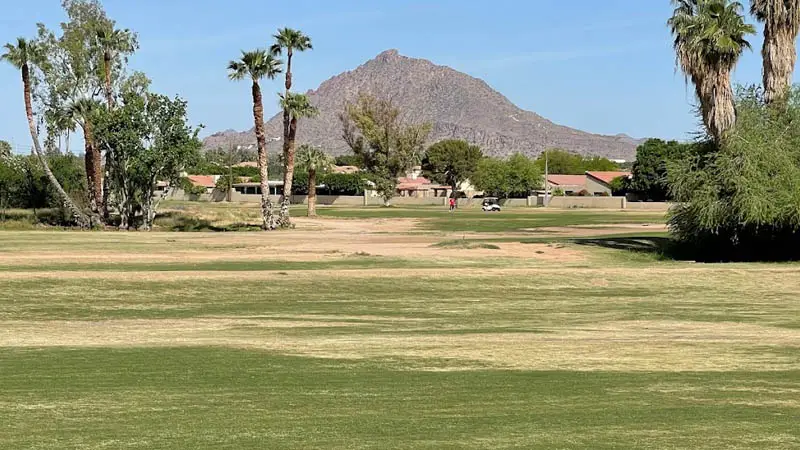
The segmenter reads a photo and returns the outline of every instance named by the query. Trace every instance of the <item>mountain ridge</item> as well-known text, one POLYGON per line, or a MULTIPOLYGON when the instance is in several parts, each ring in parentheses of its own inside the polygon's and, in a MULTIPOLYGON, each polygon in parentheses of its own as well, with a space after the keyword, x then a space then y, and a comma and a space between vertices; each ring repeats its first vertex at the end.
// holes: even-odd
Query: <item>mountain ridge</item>
MULTIPOLYGON (((632 160, 641 141, 622 134, 612 136, 589 133, 556 124, 534 112, 521 109, 483 80, 425 60, 401 55, 397 49, 391 49, 383 52, 354 69, 344 72, 325 81, 316 89, 307 91, 311 103, 320 109, 318 118, 301 120, 298 132, 298 144, 307 143, 319 146, 335 156, 349 151, 341 137, 340 123, 337 116, 344 108, 345 103, 353 100, 362 92, 392 99, 408 118, 432 124, 431 143, 445 138, 459 138, 480 146, 486 155, 502 157, 518 152, 534 157, 548 148, 561 148, 588 156, 600 156, 616 159, 632 160)), ((251 144, 256 140, 252 129, 245 132, 224 131, 213 134, 204 140, 204 147, 251 144)), ((281 149, 282 116, 279 112, 266 123, 269 152, 277 152, 281 149)))

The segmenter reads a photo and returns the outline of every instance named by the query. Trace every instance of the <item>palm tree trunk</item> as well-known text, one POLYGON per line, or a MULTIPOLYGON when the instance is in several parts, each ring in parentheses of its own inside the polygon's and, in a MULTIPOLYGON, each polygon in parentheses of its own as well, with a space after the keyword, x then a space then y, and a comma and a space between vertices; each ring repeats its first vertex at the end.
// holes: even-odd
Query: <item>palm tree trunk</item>
POLYGON ((720 142, 728 131, 735 125, 736 117, 734 95, 730 78, 730 70, 725 67, 716 67, 712 72, 702 79, 698 86, 699 99, 701 103, 701 111, 704 123, 709 133, 716 142, 720 142))
POLYGON ((112 89, 111 76, 111 55, 105 52, 104 57, 105 86, 105 91, 107 103, 109 111, 113 109, 114 105, 114 101, 112 89))
POLYGON ((296 136, 298 119, 294 118, 290 122, 288 137, 286 142, 285 159, 284 188, 284 196, 282 200, 281 209, 282 227, 291 227, 290 210, 291 199, 293 184, 293 178, 295 166, 296 142, 296 136))
POLYGON ((49 180, 56 190, 62 204, 74 218, 78 225, 82 227, 90 227, 92 224, 92 220, 78 208, 65 191, 50 169, 48 164, 44 156, 38 139, 38 135, 32 109, 30 78, 28 65, 24 64, 22 68, 22 78, 24 89, 24 100, 29 129, 34 145, 34 151, 45 172, 49 180))
POLYGON ((94 142, 91 122, 87 120, 84 124, 85 156, 90 206, 93 212, 99 214, 103 211, 102 202, 103 185, 102 162, 100 151, 96 146, 94 142))
POLYGON ((258 151, 258 163, 260 176, 262 220, 263 220, 262 227, 265 230, 270 230, 275 228, 274 220, 271 201, 269 195, 268 160, 263 112, 262 94, 258 82, 254 80, 252 86, 253 110, 258 151))
MULTIPOLYGON (((283 194, 281 198, 280 216, 279 220, 281 227, 287 228, 291 227, 290 209, 294 168, 294 155, 293 148, 294 144, 291 140, 291 127, 292 123, 289 109, 284 107, 283 118, 284 131, 283 142, 284 174, 283 187, 283 194)), ((285 99, 289 98, 292 81, 291 65, 292 57, 292 51, 289 47, 287 54, 287 65, 285 85, 285 99)))
MULTIPOLYGON (((784 24, 776 24, 769 21, 765 24, 764 37, 764 42, 762 50, 763 64, 763 80, 765 92, 765 99, 767 103, 772 103, 781 99, 785 99, 792 84, 793 71, 797 60, 796 48, 797 28, 788 27, 784 24)), ((775 6, 781 8, 783 6, 775 6)))
POLYGON ((317 198, 316 185, 316 170, 309 168, 308 175, 308 217, 316 217, 316 202, 317 198))

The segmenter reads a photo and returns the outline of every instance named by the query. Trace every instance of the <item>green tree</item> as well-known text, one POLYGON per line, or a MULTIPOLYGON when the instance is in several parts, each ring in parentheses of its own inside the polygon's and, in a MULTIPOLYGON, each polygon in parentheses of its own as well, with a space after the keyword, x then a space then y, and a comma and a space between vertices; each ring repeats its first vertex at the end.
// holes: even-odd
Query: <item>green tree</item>
POLYGON ((668 169, 669 180, 677 204, 670 215, 669 226, 675 238, 696 251, 696 258, 723 260, 797 259, 800 249, 800 161, 800 93, 796 88, 788 98, 786 108, 776 109, 769 106, 755 87, 739 92, 737 96, 738 119, 735 127, 720 146, 712 142, 698 145, 692 154, 673 162, 668 169))
POLYGON ((771 103, 786 96, 791 88, 793 73, 797 59, 796 46, 797 35, 800 30, 800 0, 751 0, 751 12, 758 20, 764 24, 764 41, 762 50, 763 64, 763 84, 766 102, 771 103))
POLYGON ((581 175, 585 173, 585 169, 582 156, 562 149, 551 149, 544 153, 544 152, 539 155, 536 161, 542 172, 544 172, 546 160, 547 160, 547 167, 549 174, 560 174, 581 175))
POLYGON ((363 168, 364 163, 362 158, 356 155, 351 154, 349 155, 342 155, 335 157, 335 165, 340 166, 352 166, 360 168, 363 168))
POLYGON ((667 201, 672 199, 668 179, 667 169, 671 163, 690 156, 695 145, 690 143, 680 143, 676 141, 665 141, 658 139, 649 139, 637 148, 636 157, 632 170, 632 178, 627 186, 629 191, 637 196, 640 200, 651 201, 667 201))
POLYGON ((317 175, 329 171, 333 164, 333 159, 328 155, 318 148, 307 145, 303 145, 300 149, 297 156, 297 162, 299 167, 308 173, 308 217, 316 217, 317 179, 317 175))
POLYGON ((755 27, 746 23, 742 13, 742 5, 736 1, 726 0, 672 0, 676 7, 672 16, 668 22, 675 40, 676 62, 688 80, 694 84, 699 106, 700 115, 708 132, 716 141, 720 141, 726 132, 733 127, 736 119, 733 93, 730 76, 744 50, 750 48, 747 36, 755 33, 755 27))
POLYGON ((10 144, 6 141, 2 140, 0 140, 0 159, 10 157, 12 153, 12 148, 10 144))
POLYGON ((111 186, 121 218, 120 228, 127 229, 133 226, 137 211, 141 211, 142 229, 147 230, 151 229, 161 198, 155 197, 155 188, 158 181, 167 181, 172 186, 179 185, 180 173, 197 158, 201 144, 197 137, 199 130, 186 124, 187 103, 179 98, 172 99, 158 94, 149 94, 143 97, 132 93, 122 93, 122 106, 112 110, 101 110, 98 115, 94 138, 99 145, 113 149, 109 163, 111 186))
POLYGON ((281 205, 279 221, 280 226, 285 228, 291 226, 290 213, 289 209, 292 189, 292 182, 294 174, 296 139, 299 119, 304 118, 310 118, 316 116, 318 112, 317 108, 312 105, 306 95, 289 93, 288 96, 280 95, 280 103, 284 111, 289 113, 290 120, 289 125, 289 131, 285 139, 284 152, 284 193, 290 195, 283 195, 281 199, 281 205))
POLYGON ((506 163, 507 167, 506 173, 508 178, 508 194, 512 197, 528 197, 532 191, 541 187, 543 183, 542 175, 538 167, 534 161, 521 154, 518 153, 511 156, 506 163))
POLYGON ((7 61, 21 72, 23 87, 24 104, 30 132, 34 147, 34 151, 48 179, 56 191, 62 205, 80 226, 91 226, 93 222, 91 218, 82 211, 72 200, 60 184, 52 172, 44 156, 39 140, 37 128, 34 118, 32 103, 32 81, 30 63, 41 57, 40 50, 35 44, 31 44, 25 38, 18 38, 16 44, 5 44, 5 54, 0 56, 0 60, 7 61))
POLYGON ((252 93, 254 124, 256 134, 258 153, 258 163, 260 174, 261 193, 262 229, 267 230, 274 229, 276 225, 269 196, 268 178, 268 152, 267 154, 263 109, 263 100, 259 81, 264 78, 273 79, 281 72, 281 61, 276 59, 265 50, 256 50, 248 52, 243 51, 240 59, 228 63, 229 79, 238 81, 250 78, 252 82, 252 93))
POLYGON ((406 171, 421 160, 423 148, 431 129, 430 124, 419 124, 407 123, 401 119, 401 111, 389 100, 361 94, 356 102, 346 104, 344 112, 339 115, 343 130, 343 138, 353 153, 364 161, 364 168, 387 205, 396 192, 397 178, 404 175, 406 171))
POLYGON ((430 146, 426 152, 422 162, 422 168, 430 178, 439 183, 451 186, 453 198, 457 197, 459 186, 472 177, 483 155, 479 147, 472 145, 462 140, 444 140, 430 146))
POLYGON ((479 162, 473 177, 472 182, 475 187, 483 192, 488 196, 492 196, 502 198, 507 198, 510 194, 511 190, 510 179, 508 172, 508 166, 507 162, 499 159, 486 157, 479 162))

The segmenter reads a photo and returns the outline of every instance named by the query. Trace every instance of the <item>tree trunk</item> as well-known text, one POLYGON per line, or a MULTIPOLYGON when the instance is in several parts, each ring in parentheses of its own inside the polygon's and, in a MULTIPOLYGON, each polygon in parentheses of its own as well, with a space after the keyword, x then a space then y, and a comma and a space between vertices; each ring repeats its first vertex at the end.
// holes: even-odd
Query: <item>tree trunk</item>
MULTIPOLYGON (((281 227, 286 228, 291 227, 290 207, 292 191, 294 168, 294 155, 292 138, 291 133, 292 122, 289 109, 284 107, 283 116, 284 133, 283 140, 284 174, 283 185, 283 194, 281 198, 279 221, 281 227)), ((292 61, 292 50, 290 47, 287 52, 287 65, 285 85, 285 99, 288 100, 292 83, 291 63, 292 61)), ((296 130, 296 121, 293 122, 296 130)))
POLYGON ((716 142, 720 142, 728 131, 735 125, 736 117, 734 97, 730 77, 730 71, 724 67, 718 67, 701 81, 698 89, 701 103, 701 112, 705 126, 716 142))
POLYGON ((308 175, 308 217, 316 217, 316 202, 317 198, 316 185, 316 170, 309 168, 308 175))
POLYGON ((24 99, 27 119, 29 126, 29 130, 33 141, 34 151, 43 168, 47 177, 56 190, 62 204, 74 218, 78 225, 82 227, 92 227, 92 219, 77 207, 63 188, 50 169, 48 164, 43 154, 38 138, 38 134, 33 114, 31 96, 31 90, 28 64, 24 64, 22 68, 22 78, 24 89, 24 99))
POLYGON ((285 153, 284 194, 281 205, 281 223, 282 227, 291 227, 290 208, 293 183, 293 178, 295 166, 296 137, 298 118, 293 118, 290 122, 288 137, 285 147, 285 153))
POLYGON ((106 52, 104 55, 104 61, 105 83, 105 91, 107 103, 109 111, 113 110, 114 105, 114 101, 112 88, 111 77, 111 67, 112 59, 110 54, 106 52))
MULTIPOLYGON (((765 24, 764 37, 764 42, 762 50, 763 64, 763 79, 765 94, 765 99, 768 104, 786 98, 792 85, 793 71, 797 60, 796 47, 796 40, 798 32, 798 27, 779 22, 776 17, 774 20, 767 20, 765 24)), ((786 8, 781 5, 776 5, 772 8, 786 8)), ((786 14, 792 15, 797 13, 790 12, 786 14)), ((791 20, 787 18, 783 20, 791 20)))
POLYGON ((102 213, 102 194, 103 190, 102 175, 102 159, 100 153, 94 142, 92 125, 90 121, 86 120, 84 124, 85 156, 85 163, 87 175, 87 182, 88 194, 91 211, 96 214, 102 213))
POLYGON ((254 79, 252 87, 253 106, 254 122, 256 134, 258 151, 258 163, 260 176, 262 220, 262 228, 265 230, 271 230, 275 228, 275 221, 273 216, 272 205, 269 196, 268 157, 266 145, 265 127, 264 123, 263 112, 262 94, 258 82, 254 79))

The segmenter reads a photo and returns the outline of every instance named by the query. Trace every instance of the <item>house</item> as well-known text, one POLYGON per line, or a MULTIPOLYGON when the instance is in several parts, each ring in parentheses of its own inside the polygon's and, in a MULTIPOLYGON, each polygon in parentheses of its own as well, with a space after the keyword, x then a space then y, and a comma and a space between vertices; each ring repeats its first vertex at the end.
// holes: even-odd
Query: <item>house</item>
POLYGON ((434 197, 445 197, 449 196, 451 190, 450 186, 439 185, 422 176, 421 177, 422 169, 418 166, 407 173, 406 177, 400 177, 397 181, 397 195, 403 197, 415 197, 419 198, 434 197))
POLYGON ((612 195, 613 191, 611 184, 615 179, 620 177, 631 178, 631 172, 619 171, 610 171, 606 172, 596 171, 587 171, 585 175, 586 181, 586 190, 593 195, 612 195))
POLYGON ((186 178, 196 187, 201 187, 206 189, 206 193, 210 194, 214 191, 217 182, 220 177, 219 175, 187 175, 186 178))
MULTIPOLYGON (((245 195, 261 195, 261 187, 259 182, 242 182, 233 184, 233 188, 237 193, 245 195)), ((274 181, 270 180, 268 184, 270 192, 268 193, 271 195, 281 195, 283 188, 283 181, 274 181)))
POLYGON ((233 165, 233 167, 238 168, 246 168, 244 167, 253 168, 258 168, 258 162, 252 161, 244 161, 246 162, 241 162, 237 164, 233 165))
POLYGON ((557 175, 548 175, 547 180, 551 193, 557 189, 561 191, 566 195, 573 195, 587 189, 586 175, 557 175))

